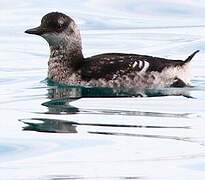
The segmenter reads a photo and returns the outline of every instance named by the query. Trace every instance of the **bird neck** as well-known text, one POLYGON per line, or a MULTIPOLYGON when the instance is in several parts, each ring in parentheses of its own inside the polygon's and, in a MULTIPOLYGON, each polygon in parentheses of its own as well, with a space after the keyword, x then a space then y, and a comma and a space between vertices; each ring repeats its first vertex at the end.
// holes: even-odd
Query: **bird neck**
POLYGON ((62 63, 68 67, 66 68, 71 68, 73 70, 78 70, 83 60, 83 56, 81 48, 81 46, 78 46, 74 44, 70 45, 73 47, 71 47, 66 44, 64 45, 60 44, 62 45, 54 46, 50 46, 50 56, 49 61, 50 63, 54 62, 56 63, 57 61, 60 65, 62 63))
POLYGON ((82 65, 83 61, 83 57, 82 50, 81 41, 77 40, 78 41, 74 40, 70 41, 71 40, 68 41, 59 43, 58 45, 50 45, 50 56, 48 64, 48 77, 53 80, 58 82, 62 82, 62 83, 68 79, 68 77, 73 76, 73 74, 77 74, 78 73, 80 68, 82 65))

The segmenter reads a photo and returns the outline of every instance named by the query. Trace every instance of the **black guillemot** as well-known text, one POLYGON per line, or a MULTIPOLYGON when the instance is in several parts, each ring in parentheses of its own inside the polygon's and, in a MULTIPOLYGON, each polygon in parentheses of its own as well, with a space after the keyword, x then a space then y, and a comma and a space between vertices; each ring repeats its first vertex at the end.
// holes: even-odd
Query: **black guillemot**
POLYGON ((50 56, 48 64, 48 78, 55 82, 70 85, 98 87, 123 88, 130 88, 135 89, 165 87, 182 87, 190 85, 189 71, 190 65, 190 61, 199 50, 196 51, 188 57, 185 61, 179 60, 173 60, 143 55, 119 53, 109 53, 101 54, 85 58, 82 53, 82 46, 80 32, 73 19, 62 13, 56 12, 52 12, 47 14, 42 18, 40 26, 35 28, 26 30, 25 33, 38 35, 44 38, 48 42, 50 49, 50 56))

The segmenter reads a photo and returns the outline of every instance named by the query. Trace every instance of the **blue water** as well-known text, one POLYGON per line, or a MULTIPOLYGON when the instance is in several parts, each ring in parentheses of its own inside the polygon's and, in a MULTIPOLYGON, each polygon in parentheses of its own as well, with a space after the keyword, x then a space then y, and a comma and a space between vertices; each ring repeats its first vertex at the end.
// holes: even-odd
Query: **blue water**
POLYGON ((205 133, 204 129, 205 123, 205 60, 205 25, 204 21, 205 13, 204 0, 196 1, 192 0, 186 1, 173 0, 168 1, 154 0, 149 1, 117 0, 107 1, 103 0, 45 1, 34 0, 22 1, 13 0, 9 1, 1 0, 0 13, 0 109, 0 180, 37 180, 88 179, 154 179, 169 180, 178 179, 182 180, 192 179, 203 180, 205 176, 205 133), (192 88, 147 90, 139 94, 142 98, 132 97, 132 93, 116 93, 109 89, 58 86, 46 80, 47 72, 47 63, 49 56, 49 49, 47 44, 42 38, 24 34, 25 29, 39 25, 41 17, 51 11, 57 10, 70 15, 80 26, 83 42, 83 51, 85 56, 106 52, 125 52, 155 55, 169 58, 184 59, 198 48, 200 52, 192 62, 192 88))

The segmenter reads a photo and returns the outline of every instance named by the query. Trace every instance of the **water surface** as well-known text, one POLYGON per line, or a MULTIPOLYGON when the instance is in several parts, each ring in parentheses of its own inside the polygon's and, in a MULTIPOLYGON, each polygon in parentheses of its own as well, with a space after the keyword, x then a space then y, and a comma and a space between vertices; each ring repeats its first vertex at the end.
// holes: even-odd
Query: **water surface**
POLYGON ((64 1, 32 1, 20 2, 15 0, 9 1, 1 0, 0 21, 0 58, 0 112, 1 116, 0 123, 0 180, 37 180, 88 179, 171 179, 205 179, 205 134, 204 130, 205 104, 205 50, 205 26, 204 21, 205 13, 203 0, 199 1, 140 1, 125 0, 115 1, 88 0, 64 1), (39 25, 41 17, 49 11, 61 11, 73 17, 80 26, 83 40, 83 53, 87 56, 105 52, 125 52, 155 55, 169 58, 184 59, 195 50, 200 49, 200 53, 194 59, 192 65, 192 88, 177 88, 140 91, 137 98, 133 93, 116 93, 109 89, 59 86, 46 80, 49 51, 47 43, 40 37, 30 36, 23 33, 25 29, 39 25))

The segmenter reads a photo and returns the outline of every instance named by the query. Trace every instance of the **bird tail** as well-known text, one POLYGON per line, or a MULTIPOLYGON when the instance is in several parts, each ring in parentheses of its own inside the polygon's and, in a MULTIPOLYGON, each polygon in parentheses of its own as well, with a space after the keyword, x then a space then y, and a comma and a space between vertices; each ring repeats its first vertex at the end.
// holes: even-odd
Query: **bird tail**
POLYGON ((197 51, 196 51, 189 56, 188 57, 184 62, 185 63, 189 63, 192 59, 199 51, 198 49, 197 51))

